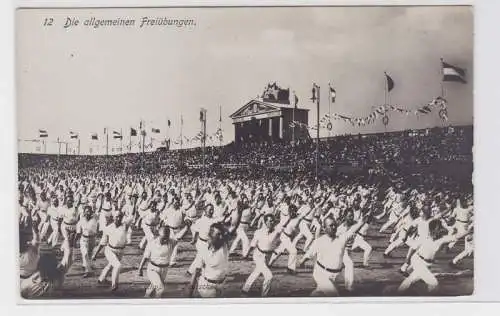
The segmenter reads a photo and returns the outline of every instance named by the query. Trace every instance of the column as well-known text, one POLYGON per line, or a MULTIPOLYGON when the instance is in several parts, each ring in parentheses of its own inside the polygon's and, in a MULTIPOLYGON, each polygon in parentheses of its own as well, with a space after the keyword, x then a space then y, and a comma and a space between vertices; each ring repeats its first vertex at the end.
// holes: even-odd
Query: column
POLYGON ((273 135, 272 130, 273 125, 272 122, 272 118, 269 118, 269 135, 271 139, 272 137, 272 133, 273 135))
POLYGON ((279 118, 279 138, 282 139, 283 139, 283 118, 281 115, 279 118))

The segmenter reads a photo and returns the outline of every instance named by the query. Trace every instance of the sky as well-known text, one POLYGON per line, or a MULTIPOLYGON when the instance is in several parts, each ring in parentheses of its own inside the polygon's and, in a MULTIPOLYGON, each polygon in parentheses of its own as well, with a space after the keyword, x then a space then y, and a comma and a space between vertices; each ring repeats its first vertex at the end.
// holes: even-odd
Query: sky
MULTIPOLYGON (((465 6, 409 7, 191 8, 107 9, 38 9, 18 10, 16 16, 16 71, 18 144, 20 151, 37 151, 38 144, 21 140, 38 139, 38 129, 48 130, 47 153, 58 153, 57 138, 70 142, 69 153, 76 148, 76 141, 69 140, 69 130, 80 134, 80 153, 105 153, 104 128, 124 132, 123 147, 129 143, 129 127, 138 128, 140 119, 145 121, 146 129, 160 128, 161 132, 155 139, 171 138, 173 142, 180 134, 182 114, 184 136, 193 137, 200 131, 199 113, 200 107, 207 108, 207 134, 217 131, 220 106, 225 144, 234 139, 234 127, 228 116, 261 93, 266 85, 272 82, 296 92, 300 107, 309 109, 309 125, 316 123, 316 106, 310 100, 313 81, 322 87, 320 117, 329 112, 352 116, 366 117, 376 105, 384 104, 385 71, 393 78, 395 85, 388 102, 410 109, 420 108, 441 94, 441 59, 467 70, 468 84, 444 83, 450 125, 473 124, 473 9, 465 6), (128 18, 137 20, 135 27, 63 27, 67 17, 83 20, 93 17, 100 19, 128 18), (181 27, 138 27, 143 16, 194 20, 196 25, 181 27), (332 83, 337 93, 336 101, 330 108, 328 102, 328 83, 332 83), (90 133, 99 133, 100 141, 90 141, 90 133), (44 19, 53 17, 53 26, 44 26, 44 19)), ((359 127, 340 121, 333 122, 333 131, 322 130, 319 136, 380 132, 445 125, 436 112, 424 117, 409 116, 393 113, 386 128, 380 120, 371 125, 359 127)), ((122 144, 109 137, 109 154, 122 144)))

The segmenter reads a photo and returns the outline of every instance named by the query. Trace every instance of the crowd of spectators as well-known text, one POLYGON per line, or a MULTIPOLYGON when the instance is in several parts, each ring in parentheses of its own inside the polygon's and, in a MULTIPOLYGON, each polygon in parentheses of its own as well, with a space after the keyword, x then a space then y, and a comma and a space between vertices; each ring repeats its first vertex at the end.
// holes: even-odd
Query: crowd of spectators
MULTIPOLYGON (((437 179, 442 183, 451 182, 461 183, 471 187, 473 130, 469 127, 444 128, 365 135, 351 135, 339 136, 328 139, 321 139, 319 147, 319 168, 321 176, 330 177, 334 174, 338 176, 351 170, 358 170, 366 176, 382 175, 386 177, 406 177, 437 179)), ((313 139, 295 144, 285 143, 263 144, 237 144, 233 143, 220 147, 209 147, 205 149, 205 172, 217 173, 222 176, 232 176, 244 174, 247 178, 273 174, 300 176, 315 176, 316 158, 316 144, 313 139)), ((151 173, 169 170, 191 173, 197 172, 203 164, 202 148, 189 149, 151 152, 143 154, 132 154, 101 156, 79 156, 27 154, 19 154, 19 168, 42 167, 47 170, 81 170, 106 174, 120 172, 134 173, 138 172, 151 173)))

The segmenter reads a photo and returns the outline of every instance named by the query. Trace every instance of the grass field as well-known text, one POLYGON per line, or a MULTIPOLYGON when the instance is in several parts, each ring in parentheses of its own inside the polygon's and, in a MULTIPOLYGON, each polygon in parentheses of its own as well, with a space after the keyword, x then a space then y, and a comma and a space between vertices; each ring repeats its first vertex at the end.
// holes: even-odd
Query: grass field
MULTIPOLYGON (((63 288, 55 291, 48 299, 78 299, 143 298, 145 290, 149 283, 144 272, 144 277, 138 277, 137 269, 143 253, 137 246, 143 232, 135 231, 133 238, 133 245, 126 247, 122 261, 123 267, 119 278, 119 289, 112 293, 109 286, 101 286, 97 284, 97 278, 102 269, 107 263, 102 251, 95 262, 95 275, 87 278, 82 278, 84 272, 81 262, 79 249, 75 249, 74 262, 66 276, 63 288)), ((369 267, 364 269, 361 265, 362 259, 362 252, 353 252, 351 255, 355 265, 355 272, 354 291, 350 293, 345 290, 343 282, 343 272, 339 277, 336 284, 341 296, 393 296, 398 295, 395 291, 404 278, 398 271, 403 261, 407 251, 406 247, 395 250, 390 258, 386 259, 382 255, 388 243, 389 235, 377 233, 380 224, 376 224, 369 229, 367 241, 372 245, 373 249, 369 267)), ((452 258, 464 249, 462 240, 448 253, 443 250, 438 254, 436 262, 432 267, 432 271, 436 273, 439 281, 438 290, 432 295, 439 296, 459 296, 473 294, 473 258, 466 258, 460 264, 458 268, 453 268, 448 265, 452 258)), ((298 268, 296 275, 289 275, 286 271, 286 265, 287 255, 282 255, 271 269, 274 275, 269 296, 274 297, 307 297, 316 286, 312 278, 312 268, 309 260, 304 268, 298 268)), ((170 268, 167 278, 167 287, 163 297, 180 298, 187 297, 187 290, 189 282, 189 276, 185 274, 195 255, 195 248, 188 242, 190 235, 179 246, 178 267, 170 268)), ((230 271, 226 280, 223 295, 227 297, 245 297, 241 292, 241 288, 253 268, 253 262, 249 260, 242 260, 239 255, 231 258, 230 271)), ((426 294, 426 285, 419 281, 405 295, 417 296, 426 294)), ((262 276, 254 285, 250 293, 251 298, 260 296, 262 276)), ((304 254, 299 249, 299 258, 304 254)))

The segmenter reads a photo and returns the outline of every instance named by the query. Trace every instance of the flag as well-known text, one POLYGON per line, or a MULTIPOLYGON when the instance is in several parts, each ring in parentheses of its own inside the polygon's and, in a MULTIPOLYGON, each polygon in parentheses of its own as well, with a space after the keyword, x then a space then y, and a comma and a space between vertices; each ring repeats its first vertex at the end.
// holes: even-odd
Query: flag
POLYGON ((330 94, 331 103, 335 103, 336 93, 335 89, 330 85, 329 84, 330 94))
POLYGON ((314 102, 319 99, 319 86, 318 86, 314 83, 313 82, 312 95, 311 100, 314 102))
POLYGON ((171 125, 171 121, 169 120, 167 120, 167 124, 169 128, 171 125))
POLYGON ((98 140, 98 136, 97 133, 93 133, 92 135, 91 133, 91 139, 94 140, 98 140))
POLYGON ((137 130, 133 128, 130 128, 130 136, 137 136, 137 130))
POLYGON ((420 109, 418 109, 418 112, 423 114, 427 114, 431 112, 432 111, 430 107, 429 106, 425 106, 420 109))
POLYGON ((70 136, 70 139, 77 139, 78 138, 78 134, 75 133, 71 131, 69 132, 70 136))
POLYGON ((294 104, 295 108, 297 108, 299 100, 296 94, 295 93, 294 91, 294 104))
POLYGON ((205 122, 206 120, 206 114, 207 110, 203 108, 201 108, 200 111, 200 120, 201 122, 205 122))
POLYGON ((465 84, 466 83, 465 76, 465 71, 464 69, 447 63, 442 59, 441 58, 443 73, 443 81, 449 81, 460 82, 465 84))
POLYGON ((48 136, 48 132, 45 130, 39 130, 39 137, 42 138, 47 138, 48 136))
POLYGON ((152 128, 152 133, 160 133, 160 129, 156 128, 152 128))
POLYGON ((389 92, 393 89, 395 84, 394 83, 393 79, 385 72, 384 73, 386 77, 387 85, 387 91, 389 92))
POLYGON ((113 132, 113 138, 116 139, 122 139, 122 136, 120 132, 114 131, 113 132))

